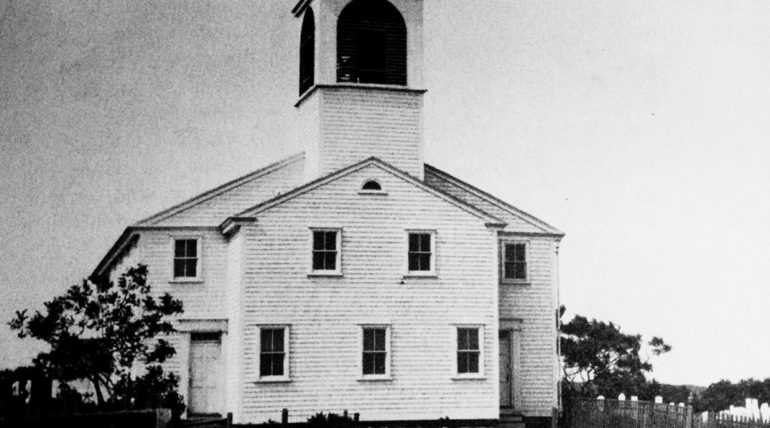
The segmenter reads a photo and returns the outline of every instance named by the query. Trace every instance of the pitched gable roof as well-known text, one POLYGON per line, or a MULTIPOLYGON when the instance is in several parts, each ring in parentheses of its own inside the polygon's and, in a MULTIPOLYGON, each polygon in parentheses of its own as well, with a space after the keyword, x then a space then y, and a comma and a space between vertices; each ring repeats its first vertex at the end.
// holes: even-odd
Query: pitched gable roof
POLYGON ((253 206, 226 219, 219 228, 226 228, 235 218, 246 218, 253 217, 259 213, 290 200, 312 190, 369 166, 373 165, 396 176, 422 190, 440 198, 470 213, 483 220, 488 227, 505 227, 505 222, 475 206, 433 187, 427 185, 418 179, 395 167, 375 157, 371 157, 364 160, 312 181, 286 193, 253 206))
POLYGON ((224 196, 228 193, 248 184, 256 184, 260 179, 296 163, 304 160, 304 151, 296 154, 228 182, 185 201, 137 222, 133 226, 151 226, 156 225, 178 215, 195 208, 215 198, 224 196))
POLYGON ((544 234, 560 237, 565 236, 563 232, 547 223, 515 207, 498 198, 475 187, 431 165, 424 164, 425 180, 426 185, 436 188, 455 197, 501 218, 509 224, 505 229, 507 231, 544 234))

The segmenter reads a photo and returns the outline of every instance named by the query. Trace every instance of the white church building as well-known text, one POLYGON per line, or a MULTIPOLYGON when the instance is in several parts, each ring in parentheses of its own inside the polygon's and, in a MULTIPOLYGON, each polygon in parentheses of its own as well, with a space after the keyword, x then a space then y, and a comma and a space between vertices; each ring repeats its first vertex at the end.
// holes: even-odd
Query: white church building
POLYGON ((423 81, 423 0, 302 0, 292 9, 301 41, 298 47, 299 95, 293 102, 304 151, 227 183, 128 227, 93 272, 115 277, 136 263, 147 264, 152 290, 182 299, 185 311, 176 321, 178 332, 171 340, 177 352, 166 368, 179 374, 189 416, 232 413, 235 423, 257 423, 281 419, 282 408, 288 409, 290 422, 303 422, 316 412, 359 413, 361 421, 424 421, 445 418, 481 423, 500 421, 519 426, 544 424, 559 405, 559 355, 557 334, 559 230, 487 193, 424 162, 422 129, 423 81))

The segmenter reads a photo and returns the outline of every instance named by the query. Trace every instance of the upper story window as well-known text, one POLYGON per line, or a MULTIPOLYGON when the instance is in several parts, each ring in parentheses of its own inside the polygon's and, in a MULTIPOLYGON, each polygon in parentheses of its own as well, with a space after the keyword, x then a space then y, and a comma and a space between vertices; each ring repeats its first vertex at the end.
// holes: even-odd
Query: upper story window
POLYGON ((430 276, 435 274, 435 232, 431 231, 408 231, 408 260, 407 262, 409 275, 426 275, 430 276))
POLYGON ((386 0, 354 0, 344 8, 339 18, 337 33, 337 82, 344 82, 407 85, 407 37, 406 25, 400 12, 386 0))
POLYGON ((174 243, 173 274, 174 280, 196 280, 200 278, 200 270, 201 266, 200 259, 200 238, 175 238, 174 243))
POLYGON ((524 282, 528 281, 527 242, 507 242, 503 241, 501 246, 502 248, 502 282, 524 282))
POLYGON ((286 326, 263 326, 259 328, 259 380, 288 380, 288 376, 289 370, 288 366, 289 360, 288 356, 289 342, 289 328, 286 326))
POLYGON ((375 180, 367 180, 362 186, 362 190, 364 191, 368 191, 377 192, 382 191, 382 187, 381 187, 380 183, 375 180))
POLYGON ((312 235, 312 274, 326 274, 337 275, 341 273, 340 265, 341 263, 341 230, 337 229, 311 229, 312 235))
POLYGON ((315 59, 314 55, 315 45, 315 30, 314 15, 312 9, 308 7, 305 11, 302 25, 300 41, 300 48, 299 91, 300 95, 314 85, 314 63, 315 59))

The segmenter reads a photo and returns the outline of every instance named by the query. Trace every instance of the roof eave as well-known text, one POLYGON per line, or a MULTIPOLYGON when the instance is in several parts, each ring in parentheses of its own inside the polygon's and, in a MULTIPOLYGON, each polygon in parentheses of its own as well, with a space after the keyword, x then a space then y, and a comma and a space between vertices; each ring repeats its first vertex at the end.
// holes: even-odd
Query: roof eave
POLYGON ((253 223, 257 221, 256 217, 237 216, 229 217, 222 222, 219 227, 220 232, 225 236, 229 237, 237 233, 241 226, 253 223))
POLYGON ((295 17, 299 17, 309 5, 312 1, 313 0, 299 0, 292 9, 291 12, 295 17))
POLYGON ((151 226, 168 218, 195 206, 243 184, 278 170, 286 166, 298 161, 304 157, 304 152, 300 152, 256 170, 250 173, 229 181, 221 185, 186 200, 182 202, 137 222, 132 226, 151 226))
POLYGON ((139 236, 134 227, 127 227, 121 235, 102 259, 92 273, 92 276, 99 276, 104 275, 107 270, 112 267, 116 259, 121 256, 124 252, 138 241, 139 236))
POLYGON ((543 230, 547 235, 561 238, 565 236, 564 232, 540 219, 474 186, 461 180, 446 172, 426 163, 424 167, 430 170, 436 174, 450 181, 461 188, 484 199, 500 208, 520 217, 526 221, 543 230))

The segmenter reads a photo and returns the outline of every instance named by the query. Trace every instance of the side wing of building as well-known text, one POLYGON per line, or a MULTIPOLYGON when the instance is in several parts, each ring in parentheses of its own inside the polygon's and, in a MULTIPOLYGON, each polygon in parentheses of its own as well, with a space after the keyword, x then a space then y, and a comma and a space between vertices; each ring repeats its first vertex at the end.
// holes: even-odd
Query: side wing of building
MULTIPOLYGON (((505 221, 508 225, 498 232, 498 255, 497 275, 499 286, 499 314, 501 330, 510 330, 512 337, 512 407, 528 416, 549 417, 553 408, 559 406, 560 361, 558 343, 557 311, 559 306, 558 293, 558 245, 564 234, 546 223, 434 167, 426 165, 425 183, 480 208, 505 221), (506 249, 514 250, 523 248, 525 252, 522 278, 506 278, 506 249)), ((516 258, 509 251, 508 262, 516 258)), ((508 264, 509 270, 514 267, 515 262, 508 264)))

